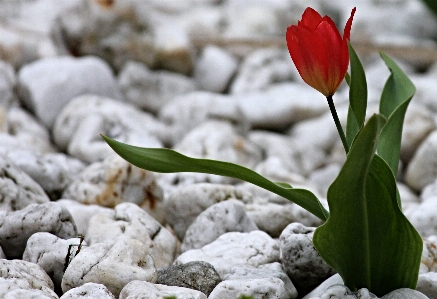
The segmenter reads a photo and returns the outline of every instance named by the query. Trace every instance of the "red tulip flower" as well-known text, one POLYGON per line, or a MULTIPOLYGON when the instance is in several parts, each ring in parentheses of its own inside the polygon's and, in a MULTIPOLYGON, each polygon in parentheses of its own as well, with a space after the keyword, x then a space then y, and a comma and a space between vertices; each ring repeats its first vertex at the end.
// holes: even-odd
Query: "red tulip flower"
POLYGON ((327 16, 322 17, 319 13, 309 7, 303 12, 302 19, 297 25, 292 25, 288 27, 286 35, 287 46, 292 59, 299 73, 304 81, 309 85, 319 91, 327 97, 333 95, 339 87, 345 76, 348 68, 349 60, 348 46, 347 42, 350 38, 350 32, 353 18, 356 8, 353 9, 344 29, 343 38, 341 37, 339 32, 331 18, 327 16))

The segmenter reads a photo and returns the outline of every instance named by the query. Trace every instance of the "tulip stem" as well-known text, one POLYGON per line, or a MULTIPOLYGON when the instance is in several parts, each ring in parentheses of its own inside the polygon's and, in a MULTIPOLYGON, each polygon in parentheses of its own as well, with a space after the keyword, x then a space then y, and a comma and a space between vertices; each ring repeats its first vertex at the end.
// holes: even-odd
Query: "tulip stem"
POLYGON ((349 145, 347 141, 342 127, 337 114, 333 101, 333 99, 332 95, 328 95, 327 98, 328 104, 332 115, 338 132, 344 148, 346 153, 347 155, 349 151, 349 145))

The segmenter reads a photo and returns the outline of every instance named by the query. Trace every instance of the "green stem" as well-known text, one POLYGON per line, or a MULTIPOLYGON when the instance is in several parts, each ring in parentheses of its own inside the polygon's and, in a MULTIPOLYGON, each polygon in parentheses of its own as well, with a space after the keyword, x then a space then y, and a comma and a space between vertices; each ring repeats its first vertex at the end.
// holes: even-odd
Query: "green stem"
POLYGON ((333 101, 332 95, 328 95, 327 98, 328 104, 335 123, 336 127, 341 139, 345 151, 347 155, 349 151, 349 146, 345 135, 342 127, 339 120, 333 101))

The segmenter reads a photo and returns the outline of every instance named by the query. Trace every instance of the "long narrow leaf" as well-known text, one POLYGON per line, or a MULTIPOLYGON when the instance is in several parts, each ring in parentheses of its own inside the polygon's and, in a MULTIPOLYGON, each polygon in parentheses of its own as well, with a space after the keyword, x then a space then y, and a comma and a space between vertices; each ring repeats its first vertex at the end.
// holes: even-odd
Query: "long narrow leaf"
POLYGON ((275 183, 255 172, 249 169, 239 165, 227 162, 205 159, 199 159, 188 157, 170 149, 158 148, 144 148, 128 145, 114 140, 108 137, 101 135, 104 139, 115 152, 127 161, 140 168, 156 172, 166 173, 183 172, 192 172, 213 174, 241 179, 263 188, 281 196, 295 203, 313 214, 322 220, 328 219, 329 213, 322 205, 315 195, 309 191, 304 189, 296 189, 286 184, 280 183, 275 183))

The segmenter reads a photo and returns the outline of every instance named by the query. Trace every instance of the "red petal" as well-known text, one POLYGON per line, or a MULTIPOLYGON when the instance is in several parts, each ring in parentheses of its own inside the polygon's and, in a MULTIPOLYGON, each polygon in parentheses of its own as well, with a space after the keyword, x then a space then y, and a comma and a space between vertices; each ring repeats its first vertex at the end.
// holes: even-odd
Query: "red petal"
POLYGON ((318 12, 313 9, 309 7, 307 7, 302 16, 302 21, 298 22, 298 26, 302 25, 307 27, 312 31, 316 29, 316 28, 322 20, 321 16, 318 12))
POLYGON ((354 7, 351 12, 351 15, 346 23, 344 30, 343 37, 343 39, 345 39, 349 40, 350 38, 350 33, 353 19, 356 9, 356 7, 354 7))

